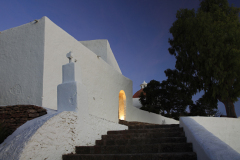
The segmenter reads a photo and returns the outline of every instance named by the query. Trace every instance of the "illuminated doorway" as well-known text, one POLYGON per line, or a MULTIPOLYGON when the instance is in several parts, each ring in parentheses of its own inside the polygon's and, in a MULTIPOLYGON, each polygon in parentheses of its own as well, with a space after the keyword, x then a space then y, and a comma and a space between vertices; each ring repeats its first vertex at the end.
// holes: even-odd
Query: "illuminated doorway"
POLYGON ((126 96, 124 91, 122 89, 119 93, 119 119, 124 120, 126 119, 126 96))

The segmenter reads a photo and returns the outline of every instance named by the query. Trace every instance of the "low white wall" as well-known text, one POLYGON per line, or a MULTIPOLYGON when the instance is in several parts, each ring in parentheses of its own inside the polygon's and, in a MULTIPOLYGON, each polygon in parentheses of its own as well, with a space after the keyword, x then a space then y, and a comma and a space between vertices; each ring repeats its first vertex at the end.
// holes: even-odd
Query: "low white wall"
POLYGON ((62 160, 62 154, 75 153, 75 146, 90 146, 95 145, 95 139, 101 139, 101 135, 107 134, 107 130, 124 130, 129 128, 126 126, 111 122, 107 120, 91 115, 90 114, 88 120, 84 119, 83 121, 85 125, 83 126, 81 122, 79 122, 78 117, 76 112, 67 112, 65 111, 52 118, 48 121, 40 128, 37 131, 32 137, 26 145, 20 157, 20 160, 32 159, 37 160, 49 159, 52 160, 62 160))
POLYGON ((180 127, 183 127, 187 138, 187 141, 193 143, 193 149, 197 154, 198 160, 239 160, 240 158, 239 150, 240 138, 239 140, 240 134, 240 124, 239 126, 240 120, 238 119, 230 118, 208 117, 180 117, 180 127))
POLYGON ((55 116, 60 113, 50 109, 44 108, 47 109, 47 114, 29 121, 28 121, 14 131, 15 132, 6 138, 3 143, 0 144, 0 160, 18 160, 20 156, 25 145, 29 140, 43 124, 51 118, 55 116))
POLYGON ((139 100, 139 98, 132 98, 133 102, 133 106, 137 108, 141 108, 142 106, 142 105, 139 100))
POLYGON ((153 113, 146 111, 141 110, 133 106, 129 106, 125 109, 127 110, 126 115, 126 120, 129 121, 135 121, 151 123, 156 124, 179 124, 179 121, 175 120, 174 119, 165 117, 158 114, 153 113))

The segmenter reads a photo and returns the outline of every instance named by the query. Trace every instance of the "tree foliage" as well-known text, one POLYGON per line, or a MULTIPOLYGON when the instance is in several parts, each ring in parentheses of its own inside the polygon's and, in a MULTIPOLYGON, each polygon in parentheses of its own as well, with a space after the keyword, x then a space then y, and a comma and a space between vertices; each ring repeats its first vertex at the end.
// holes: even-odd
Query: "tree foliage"
POLYGON ((196 101, 196 104, 193 104, 189 106, 190 112, 190 116, 214 116, 218 113, 218 109, 217 105, 218 101, 215 97, 215 99, 211 98, 211 93, 207 93, 203 95, 200 99, 196 101))
POLYGON ((186 107, 191 104, 192 104, 191 95, 190 93, 189 95, 188 89, 183 85, 178 85, 178 82, 176 78, 176 72, 172 72, 170 69, 168 73, 170 75, 171 73, 172 78, 165 81, 162 81, 162 83, 158 82, 159 81, 152 80, 148 83, 147 87, 142 90, 146 93, 146 95, 142 94, 141 94, 140 99, 140 103, 144 106, 140 109, 155 113, 159 113, 163 115, 168 117, 172 117, 179 120, 179 116, 185 113, 186 107))
MULTIPOLYGON (((210 96, 208 99, 218 100, 224 103, 228 117, 236 117, 235 109, 233 103, 237 101, 240 96, 240 38, 240 24, 238 14, 240 9, 229 5, 227 0, 204 0, 200 2, 200 7, 197 11, 186 9, 180 9, 176 15, 177 20, 175 21, 170 29, 172 36, 169 40, 171 46, 169 49, 170 54, 176 56, 176 63, 175 68, 178 73, 180 78, 179 80, 187 87, 188 87, 192 95, 204 90, 205 94, 204 98, 208 97, 206 95, 210 96)), ((199 100, 199 103, 203 103, 203 100, 199 100)))
POLYGON ((161 103, 160 101, 161 95, 160 82, 155 80, 151 80, 147 87, 146 86, 143 90, 146 94, 145 96, 142 91, 139 99, 143 107, 140 109, 155 113, 159 114, 159 113, 162 109, 161 103))
POLYGON ((176 70, 172 70, 168 69, 164 71, 166 72, 165 73, 168 78, 166 81, 162 81, 161 86, 165 93, 163 95, 162 103, 165 104, 164 102, 168 101, 165 106, 169 106, 169 107, 171 110, 171 112, 180 113, 186 112, 185 111, 187 106, 193 103, 192 100, 191 90, 189 90, 189 88, 180 81, 180 77, 181 78, 178 71, 176 70))

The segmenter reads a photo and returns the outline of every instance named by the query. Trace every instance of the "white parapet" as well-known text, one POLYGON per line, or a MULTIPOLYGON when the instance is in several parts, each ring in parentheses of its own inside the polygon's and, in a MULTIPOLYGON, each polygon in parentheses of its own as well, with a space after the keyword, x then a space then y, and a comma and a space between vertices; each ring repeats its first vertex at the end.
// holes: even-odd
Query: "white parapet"
POLYGON ((191 142, 193 145, 193 149, 197 154, 198 160, 239 160, 240 158, 240 138, 239 140, 240 134, 240 126, 239 124, 240 120, 236 118, 231 118, 209 117, 180 117, 180 127, 183 127, 187 138, 187 142, 191 142))
POLYGON ((132 98, 133 102, 133 106, 137 108, 141 108, 142 106, 142 105, 139 100, 139 98, 132 98))

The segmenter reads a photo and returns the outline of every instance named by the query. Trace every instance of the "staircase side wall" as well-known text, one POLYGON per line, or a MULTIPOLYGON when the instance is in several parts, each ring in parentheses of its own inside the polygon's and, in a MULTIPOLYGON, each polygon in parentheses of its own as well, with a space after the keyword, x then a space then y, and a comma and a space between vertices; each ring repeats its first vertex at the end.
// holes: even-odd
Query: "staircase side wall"
POLYGON ((139 98, 132 98, 133 102, 133 106, 137 108, 141 108, 142 106, 142 105, 139 100, 139 98))
POLYGON ((0 89, 0 105, 30 104, 40 106, 42 106, 42 98, 43 76, 43 70, 44 48, 44 20, 41 19, 37 22, 34 21, 23 25, 0 32, 0 89))
POLYGON ((158 114, 153 113, 141 110, 133 106, 132 106, 128 108, 127 109, 127 116, 126 121, 135 121, 151 123, 158 124, 179 124, 179 121, 177 121, 173 119, 162 116, 158 114))
POLYGON ((236 160, 240 158, 239 149, 239 138, 240 134, 239 129, 240 129, 239 125, 240 119, 229 118, 209 117, 180 117, 180 127, 183 127, 187 138, 187 141, 193 143, 193 149, 197 154, 198 160, 206 160, 227 159, 236 160))

